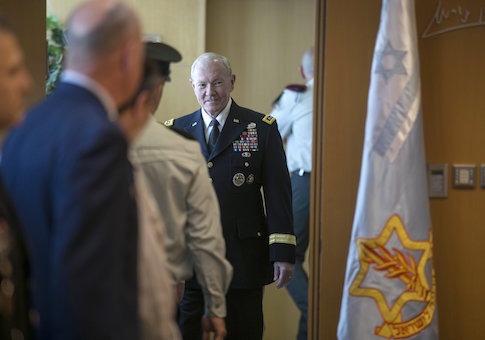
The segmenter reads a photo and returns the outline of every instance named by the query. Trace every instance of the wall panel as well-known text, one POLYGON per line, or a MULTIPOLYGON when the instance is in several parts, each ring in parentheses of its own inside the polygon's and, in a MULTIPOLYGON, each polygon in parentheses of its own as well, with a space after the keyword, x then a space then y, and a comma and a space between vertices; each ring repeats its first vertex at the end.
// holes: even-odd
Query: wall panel
MULTIPOLYGON (((485 163, 485 135, 482 131, 485 127, 485 47, 483 43, 485 35, 485 25, 480 27, 461 29, 419 40, 421 66, 424 126, 427 160, 433 163, 457 163, 478 164, 485 163)), ((452 189, 450 175, 449 182, 449 194, 447 199, 431 199, 431 212, 435 244, 434 249, 441 340, 482 338, 485 333, 485 311, 482 306, 485 299, 485 273, 483 269, 485 226, 485 190, 478 187, 470 190, 452 189)), ((474 22, 485 9, 485 0, 467 1, 441 1, 441 9, 450 11, 459 5, 470 13, 468 23, 474 22)), ((422 35, 438 8, 438 1, 416 1, 418 32, 422 35)), ((451 15, 448 20, 442 20, 440 24, 434 23, 435 28, 453 28, 462 23, 451 15)))
MULTIPOLYGON (((339 314, 346 259, 359 177, 368 86, 372 54, 379 18, 381 1, 354 1, 321 0, 317 2, 326 5, 325 72, 322 82, 324 93, 315 93, 324 99, 323 150, 317 155, 317 162, 323 158, 323 168, 317 176, 323 176, 315 189, 316 202, 321 204, 314 207, 316 228, 314 233, 321 236, 322 252, 313 254, 319 273, 319 289, 314 290, 318 295, 318 304, 312 308, 319 315, 312 339, 335 339, 339 314)), ((478 165, 485 162, 484 144, 485 108, 485 66, 484 25, 466 29, 455 30, 425 39, 421 37, 439 6, 450 15, 437 24, 440 28, 461 24, 451 11, 459 7, 470 12, 469 21, 478 21, 485 5, 484 1, 416 1, 416 6, 420 53, 423 113, 427 163, 469 163, 478 165)), ((431 212, 434 235, 434 257, 436 269, 440 339, 479 339, 485 334, 485 312, 482 306, 485 299, 485 275, 482 269, 482 260, 485 256, 485 248, 482 244, 485 237, 484 221, 485 190, 478 187, 468 190, 453 189, 449 176, 449 196, 445 199, 431 199, 431 212)))

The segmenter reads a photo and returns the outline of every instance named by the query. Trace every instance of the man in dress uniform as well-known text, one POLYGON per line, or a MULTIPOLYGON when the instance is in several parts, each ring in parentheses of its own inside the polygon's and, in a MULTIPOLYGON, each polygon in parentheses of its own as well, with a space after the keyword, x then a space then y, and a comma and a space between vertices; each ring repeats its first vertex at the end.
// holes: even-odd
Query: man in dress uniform
POLYGON ((280 133, 286 143, 287 165, 291 175, 294 227, 296 238, 296 259, 293 278, 287 288, 294 301, 301 313, 297 340, 307 340, 308 277, 302 266, 309 243, 310 184, 310 176, 312 161, 313 77, 314 53, 313 46, 305 51, 299 70, 307 84, 296 84, 288 85, 275 103, 275 107, 271 114, 277 120, 280 133))
MULTIPOLYGON (((167 231, 164 245, 166 249, 169 270, 175 283, 182 282, 192 277, 194 268, 203 293, 205 304, 205 310, 202 318, 203 332, 208 335, 210 331, 214 332, 216 340, 222 340, 226 333, 224 318, 226 314, 225 295, 232 277, 232 267, 225 258, 225 245, 222 232, 218 202, 215 192, 212 186, 199 143, 185 138, 156 121, 151 114, 147 125, 132 147, 132 153, 144 174, 160 211, 167 231)), ((170 78, 169 63, 181 61, 181 55, 177 50, 163 43, 146 42, 146 55, 158 64, 160 80, 148 93, 148 111, 154 114, 160 102, 164 85, 170 78)))
MULTIPOLYGON (((226 242, 226 256, 234 269, 233 279, 226 297, 227 305, 226 327, 228 339, 261 340, 263 331, 262 298, 264 285, 277 281, 277 288, 283 287, 291 280, 295 253, 295 238, 292 225, 291 190, 285 155, 275 119, 237 105, 230 95, 234 87, 235 80, 228 59, 215 53, 204 53, 197 58, 192 65, 190 81, 201 108, 186 116, 166 122, 187 131, 199 141, 219 200, 224 237, 226 242)), ((200 335, 200 316, 203 312, 203 297, 194 279, 186 283, 184 298, 179 305, 179 323, 184 339, 198 339, 200 335)))
MULTIPOLYGON (((29 319, 29 303, 27 286, 29 271, 29 265, 28 256, 20 224, 9 198, 5 191, 2 179, 0 175, 0 280, 2 287, 0 291, 0 339, 31 339, 32 335, 29 319)), ((25 97, 30 89, 32 84, 31 78, 25 67, 23 55, 14 32, 4 17, 0 14, 0 65, 0 147, 5 136, 13 125, 21 122, 25 107, 25 97)))

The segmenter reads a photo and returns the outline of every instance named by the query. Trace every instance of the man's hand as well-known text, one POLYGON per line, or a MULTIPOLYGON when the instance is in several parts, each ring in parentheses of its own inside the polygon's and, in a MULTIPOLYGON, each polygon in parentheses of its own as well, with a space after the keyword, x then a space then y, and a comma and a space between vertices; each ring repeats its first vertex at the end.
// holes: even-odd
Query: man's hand
POLYGON ((276 288, 281 288, 286 286, 291 280, 293 275, 293 271, 294 265, 290 263, 284 262, 275 262, 274 265, 274 281, 279 280, 276 284, 276 288))
POLYGON ((223 318, 215 316, 204 316, 202 319, 202 327, 203 331, 202 340, 210 340, 210 333, 213 332, 214 334, 213 340, 223 340, 226 335, 226 331, 225 322, 223 318))

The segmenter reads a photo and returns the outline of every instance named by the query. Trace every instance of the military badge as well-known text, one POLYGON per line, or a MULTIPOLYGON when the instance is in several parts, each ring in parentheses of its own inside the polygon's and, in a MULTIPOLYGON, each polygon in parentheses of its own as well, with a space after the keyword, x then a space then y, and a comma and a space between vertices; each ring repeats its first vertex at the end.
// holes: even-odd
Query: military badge
POLYGON ((246 181, 247 181, 248 184, 252 184, 254 181, 254 176, 253 174, 249 174, 246 181))
POLYGON ((237 187, 239 187, 243 185, 245 181, 245 177, 244 174, 240 173, 236 173, 233 177, 233 184, 237 187))
POLYGON ((248 158, 251 157, 251 153, 249 152, 243 152, 242 155, 242 157, 248 158))
POLYGON ((233 151, 238 152, 251 152, 258 151, 258 136, 255 122, 250 122, 247 127, 247 130, 242 132, 239 140, 235 140, 233 143, 233 151))

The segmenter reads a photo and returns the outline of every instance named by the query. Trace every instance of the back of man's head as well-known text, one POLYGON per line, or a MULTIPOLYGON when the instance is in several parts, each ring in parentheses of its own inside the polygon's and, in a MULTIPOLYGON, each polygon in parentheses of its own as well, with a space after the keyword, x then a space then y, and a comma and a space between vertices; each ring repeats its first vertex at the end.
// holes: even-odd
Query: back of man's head
POLYGON ((119 109, 126 106, 131 101, 140 81, 144 54, 141 36, 141 26, 137 16, 133 9, 126 4, 116 0, 89 0, 75 9, 68 22, 66 69, 80 73, 93 80, 106 90, 113 100, 115 104, 119 109))
POLYGON ((301 64, 305 78, 308 80, 313 79, 314 75, 314 49, 315 48, 311 47, 305 51, 303 55, 301 64))
POLYGON ((171 46, 163 43, 157 42, 152 42, 150 41, 145 43, 145 49, 147 58, 151 59, 157 63, 159 70, 159 74, 164 78, 166 82, 170 81, 170 63, 179 62, 182 58, 181 54, 177 50, 171 46))
POLYGON ((139 25, 135 14, 132 9, 125 4, 112 0, 90 0, 82 4, 73 11, 68 21, 66 38, 67 38, 67 68, 81 69, 91 67, 98 62, 121 47, 125 42, 139 34, 139 25))

